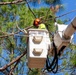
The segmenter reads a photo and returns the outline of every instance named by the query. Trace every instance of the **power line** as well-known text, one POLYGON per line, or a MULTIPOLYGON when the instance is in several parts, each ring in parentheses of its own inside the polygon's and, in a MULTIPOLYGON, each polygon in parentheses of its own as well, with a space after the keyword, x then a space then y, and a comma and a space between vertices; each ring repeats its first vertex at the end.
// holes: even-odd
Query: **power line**
POLYGON ((27 4, 30 11, 31 11, 35 18, 36 18, 36 17, 35 13, 31 10, 29 3, 28 4, 27 0, 25 0, 27 4))
POLYGON ((59 16, 54 18, 59 18, 69 14, 73 12, 76 12, 76 8, 75 10, 73 10, 64 14, 63 14, 59 16))

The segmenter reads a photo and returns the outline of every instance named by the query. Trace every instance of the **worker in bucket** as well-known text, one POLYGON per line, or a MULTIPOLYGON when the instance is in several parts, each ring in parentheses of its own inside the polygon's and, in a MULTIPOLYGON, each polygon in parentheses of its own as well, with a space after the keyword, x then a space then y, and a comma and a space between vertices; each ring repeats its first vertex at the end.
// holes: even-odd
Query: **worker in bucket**
POLYGON ((39 29, 46 29, 46 28, 45 24, 41 23, 41 20, 38 18, 37 17, 34 21, 33 25, 35 25, 33 26, 39 29))

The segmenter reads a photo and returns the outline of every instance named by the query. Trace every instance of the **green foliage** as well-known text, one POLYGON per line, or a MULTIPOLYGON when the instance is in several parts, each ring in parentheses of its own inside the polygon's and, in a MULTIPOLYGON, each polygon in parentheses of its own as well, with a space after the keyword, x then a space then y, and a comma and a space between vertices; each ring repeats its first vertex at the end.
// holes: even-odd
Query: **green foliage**
MULTIPOLYGON (((34 20, 35 19, 33 14, 32 13, 26 6, 24 3, 20 3, 22 4, 14 4, 10 5, 12 4, 4 5, 0 6, 0 36, 1 36, 7 35, 7 33, 14 33, 12 32, 16 33, 18 30, 17 25, 22 29, 26 28, 27 27, 32 25, 34 20)), ((14 36, 7 36, 9 37, 4 38, 6 37, 0 38, 0 53, 2 53, 2 48, 3 48, 1 44, 4 44, 4 48, 8 50, 10 52, 9 59, 10 57, 10 62, 14 57, 15 59, 16 54, 11 52, 13 51, 14 53, 16 48, 19 53, 20 51, 20 55, 25 49, 25 47, 27 43, 26 42, 26 36, 22 37, 21 35, 21 46, 17 47, 16 42, 16 38, 15 40, 14 36)), ((37 18, 41 18, 42 21, 46 26, 49 31, 54 32, 56 28, 55 28, 54 24, 56 15, 55 17, 54 13, 53 15, 50 9, 48 8, 42 8, 40 9, 32 9, 37 18)), ((40 70, 38 69, 31 69, 34 71, 30 71, 29 74, 30 75, 40 75, 40 70)), ((23 69, 21 69, 25 66, 24 65, 21 67, 22 68, 18 70, 19 66, 17 66, 17 67, 13 73, 15 75, 17 75, 21 72, 23 72, 23 69)), ((71 60, 72 65, 76 66, 76 60, 75 62, 76 55, 74 54, 73 53, 71 60)), ((58 1, 56 0, 45 0, 49 3, 52 3, 58 1)), ((26 59, 26 56, 21 59, 22 63, 25 63, 26 59)), ((62 66, 63 65, 64 67, 67 63, 66 60, 63 60, 62 66)), ((62 21, 58 19, 57 22, 61 24, 63 23, 62 21)), ((71 46, 71 48, 75 50, 76 48, 75 46, 71 46)), ((14 1, 12 0, 7 0, 8 1, 14 1)), ((6 0, 5 0, 1 0, 4 1, 6 2, 6 0)), ((67 75, 68 75, 68 73, 64 74, 67 75)), ((59 1, 61 0, 57 0, 59 1)))
MULTIPOLYGON (((1 31, 0 32, 0 36, 1 36, 7 35, 7 33, 17 33, 15 32, 19 31, 17 27, 17 25, 22 29, 26 28, 27 27, 32 25, 35 18, 34 17, 31 11, 26 7, 24 3, 20 4, 12 4, 12 5, 10 4, 1 6, 0 9, 0 27, 1 31)), ((21 37, 21 42, 22 42, 20 47, 17 47, 16 44, 16 38, 15 40, 14 36, 10 36, 6 37, 0 38, 0 40, 4 40, 2 41, 4 42, 0 42, 1 44, 3 43, 4 45, 3 47, 9 51, 10 53, 9 57, 9 61, 13 60, 15 58, 16 54, 14 53, 16 48, 18 52, 19 49, 20 54, 25 50, 26 42, 26 37, 21 37)), ((41 18, 42 16, 42 19, 43 23, 44 23, 49 26, 49 28, 48 26, 49 30, 52 30, 53 28, 53 23, 54 25, 53 21, 54 22, 52 19, 51 20, 49 16, 52 15, 52 18, 54 18, 54 14, 53 16, 51 12, 49 9, 50 8, 43 8, 39 9, 38 10, 36 9, 32 9, 37 18, 41 18)), ((39 73, 38 69, 34 69, 33 72, 30 72, 29 75, 40 75, 40 71, 39 73)), ((15 73, 17 74, 16 75, 20 72, 22 72, 21 68, 20 70, 16 69, 16 72, 14 72, 15 75, 15 73)), ((26 57, 24 57, 20 60, 23 62, 25 62, 26 57)), ((1 48, 0 52, 2 52, 2 46, 0 48, 1 48)), ((14 1, 12 0, 8 0, 6 1, 14 1)), ((14 66, 13 64, 10 68, 14 66)), ((7 2, 5 1, 7 0, 2 0, 4 1, 7 2)), ((18 69, 19 67, 17 66, 18 69)))
POLYGON ((67 71, 65 74, 65 75, 69 75, 67 71))
POLYGON ((14 41, 13 37, 9 37, 7 38, 6 38, 4 43, 7 44, 5 46, 7 50, 11 51, 11 50, 15 49, 16 45, 15 40, 14 41))
POLYGON ((32 69, 32 71, 30 71, 28 75, 40 75, 40 69, 32 69))
POLYGON ((2 52, 2 47, 0 45, 0 56, 2 52))
POLYGON ((76 45, 71 44, 69 45, 70 49, 75 50, 76 50, 76 45))
POLYGON ((65 66, 67 63, 66 59, 63 59, 63 61, 62 65, 65 66))
POLYGON ((76 57, 76 51, 73 51, 71 55, 71 57, 70 61, 72 66, 76 67, 76 59, 75 61, 76 57))
POLYGON ((57 23, 62 24, 63 24, 63 20, 62 22, 59 18, 57 21, 57 23))
POLYGON ((41 18, 43 24, 44 23, 45 24, 48 30, 53 32, 54 30, 55 32, 55 28, 54 24, 55 20, 55 16, 49 8, 40 8, 42 9, 35 10, 36 16, 39 18, 41 18))

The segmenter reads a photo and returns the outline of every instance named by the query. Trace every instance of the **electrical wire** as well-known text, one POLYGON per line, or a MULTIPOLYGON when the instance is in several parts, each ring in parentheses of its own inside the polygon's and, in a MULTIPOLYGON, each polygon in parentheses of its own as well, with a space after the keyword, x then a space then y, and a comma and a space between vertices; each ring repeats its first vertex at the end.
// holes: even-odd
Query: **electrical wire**
POLYGON ((73 12, 76 12, 76 8, 75 10, 72 10, 68 12, 57 17, 54 18, 59 18, 69 14, 73 12))
POLYGON ((57 49, 53 41, 54 50, 54 54, 55 52, 54 57, 52 63, 50 63, 50 61, 48 57, 47 55, 46 66, 46 70, 49 72, 57 73, 58 69, 58 60, 57 49))
POLYGON ((36 15, 35 14, 30 7, 30 6, 27 0, 25 0, 27 4, 29 9, 32 13, 35 18, 36 18, 36 15))

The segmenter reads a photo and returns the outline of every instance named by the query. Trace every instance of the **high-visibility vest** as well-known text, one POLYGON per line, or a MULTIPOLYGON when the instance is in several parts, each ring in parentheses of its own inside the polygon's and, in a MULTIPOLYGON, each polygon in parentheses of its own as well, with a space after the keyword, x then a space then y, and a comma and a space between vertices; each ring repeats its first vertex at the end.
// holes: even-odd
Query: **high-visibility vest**
POLYGON ((39 29, 46 29, 46 28, 45 24, 40 24, 38 28, 39 29))

